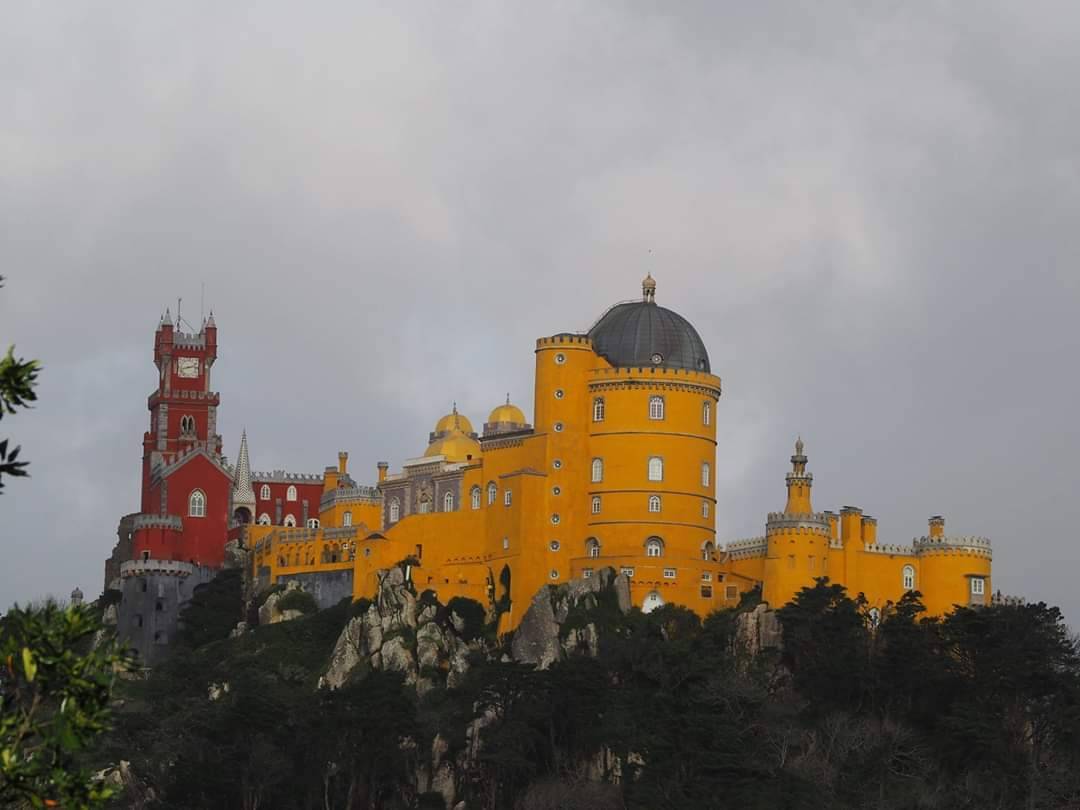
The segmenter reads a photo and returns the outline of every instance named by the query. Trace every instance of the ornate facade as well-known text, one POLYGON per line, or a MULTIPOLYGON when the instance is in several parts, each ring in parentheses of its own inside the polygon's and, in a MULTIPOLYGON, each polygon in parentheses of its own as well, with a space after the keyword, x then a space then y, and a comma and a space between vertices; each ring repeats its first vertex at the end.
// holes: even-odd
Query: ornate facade
POLYGON ((801 439, 795 444, 785 509, 768 516, 763 537, 718 545, 715 534, 716 428, 722 381, 713 374, 706 348, 692 324, 656 302, 656 283, 647 276, 640 299, 613 305, 587 333, 559 333, 536 340, 533 423, 508 399, 493 409, 478 434, 456 407, 438 421, 421 453, 393 473, 380 461, 373 485, 359 485, 348 474, 346 453, 320 475, 251 472, 246 434, 234 468, 221 455, 214 424, 219 395, 210 391, 209 375, 218 342, 212 315, 198 335, 177 334, 166 313, 154 341, 160 386, 150 399, 151 429, 144 438, 143 511, 124 519, 134 562, 177 561, 211 569, 221 566, 226 539, 239 538, 252 552, 253 575, 264 586, 297 578, 324 603, 346 594, 359 598, 375 594, 378 572, 406 559, 417 590, 432 589, 442 601, 465 595, 499 612, 501 630, 515 628, 537 589, 612 567, 629 577, 633 602, 647 611, 671 601, 703 614, 737 604, 743 592, 761 585, 764 599, 776 607, 824 575, 879 606, 917 588, 933 613, 944 613, 953 605, 989 601, 991 545, 983 538, 946 538, 940 517, 932 518, 928 535, 903 546, 879 543, 876 521, 852 506, 835 513, 812 510, 811 479, 801 439))

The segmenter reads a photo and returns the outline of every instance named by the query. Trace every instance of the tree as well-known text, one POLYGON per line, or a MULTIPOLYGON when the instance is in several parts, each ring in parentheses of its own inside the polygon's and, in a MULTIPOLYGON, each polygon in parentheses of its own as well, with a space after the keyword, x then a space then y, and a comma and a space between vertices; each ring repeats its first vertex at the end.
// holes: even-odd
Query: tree
MULTIPOLYGON (((13 415, 19 407, 28 408, 36 398, 34 390, 41 365, 35 360, 28 361, 14 356, 14 345, 12 345, 5 356, 0 359, 0 420, 5 414, 13 415)), ((19 477, 28 475, 26 469, 28 462, 19 460, 20 446, 9 448, 9 439, 0 439, 0 494, 3 489, 3 476, 19 477)), ((0 288, 4 278, 0 277, 0 288)))
POLYGON ((94 780, 79 764, 79 757, 107 726, 111 715, 109 705, 116 671, 130 665, 114 638, 99 644, 94 643, 102 626, 91 607, 73 606, 64 609, 51 601, 40 608, 13 608, 0 622, 0 805, 28 803, 34 807, 88 808, 102 806, 113 790, 94 780))

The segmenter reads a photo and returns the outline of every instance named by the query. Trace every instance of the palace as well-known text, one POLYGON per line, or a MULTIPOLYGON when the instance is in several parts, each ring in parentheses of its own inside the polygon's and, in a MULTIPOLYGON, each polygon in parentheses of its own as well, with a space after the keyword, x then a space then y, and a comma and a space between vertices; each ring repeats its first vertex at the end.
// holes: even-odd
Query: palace
POLYGON ((218 395, 210 390, 210 369, 216 356, 217 332, 212 314, 197 335, 179 333, 166 312, 154 337, 159 386, 150 398, 151 425, 143 440, 142 510, 121 520, 119 543, 106 567, 106 583, 124 591, 120 628, 149 661, 176 630, 176 614, 193 590, 222 566, 227 540, 239 540, 251 553, 251 576, 262 587, 296 580, 323 606, 375 594, 379 572, 406 560, 416 590, 431 590, 444 602, 459 595, 485 604, 503 632, 516 628, 536 591, 611 567, 628 578, 633 602, 646 612, 666 603, 685 605, 701 615, 737 605, 743 592, 760 586, 764 600, 777 608, 818 577, 827 577, 879 607, 917 589, 932 614, 943 614, 956 604, 989 603, 991 548, 986 538, 946 538, 941 516, 931 517, 928 535, 903 546, 878 543, 876 521, 854 506, 815 513, 802 439, 795 443, 784 510, 768 514, 764 536, 718 545, 715 534, 716 426, 721 387, 699 334, 685 318, 656 303, 656 285, 650 275, 643 283, 641 298, 610 307, 587 333, 557 333, 536 340, 533 423, 508 399, 493 409, 479 434, 456 406, 437 422, 420 454, 394 473, 381 461, 372 485, 359 485, 349 474, 346 452, 320 475, 252 472, 246 434, 234 467, 228 465, 215 430, 218 395))

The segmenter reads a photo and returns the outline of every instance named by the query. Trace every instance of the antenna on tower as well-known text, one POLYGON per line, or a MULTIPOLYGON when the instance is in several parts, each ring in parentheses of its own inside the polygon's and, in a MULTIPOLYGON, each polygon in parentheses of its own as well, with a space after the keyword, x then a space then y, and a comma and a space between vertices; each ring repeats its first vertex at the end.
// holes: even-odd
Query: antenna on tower
POLYGON ((201 322, 205 323, 205 282, 200 282, 200 316, 201 322))

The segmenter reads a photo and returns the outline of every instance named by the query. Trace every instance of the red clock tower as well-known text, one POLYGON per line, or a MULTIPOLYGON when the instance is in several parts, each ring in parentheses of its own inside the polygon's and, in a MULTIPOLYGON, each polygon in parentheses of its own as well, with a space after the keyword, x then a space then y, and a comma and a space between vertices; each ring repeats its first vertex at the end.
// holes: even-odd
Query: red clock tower
POLYGON ((214 567, 221 566, 229 521, 231 477, 221 455, 222 441, 216 430, 216 413, 221 397, 210 389, 210 372, 217 355, 217 328, 212 314, 197 334, 182 333, 167 310, 155 333, 154 361, 158 371, 158 388, 149 396, 150 430, 143 435, 143 453, 141 512, 135 519, 133 545, 136 558, 181 561, 214 567))

